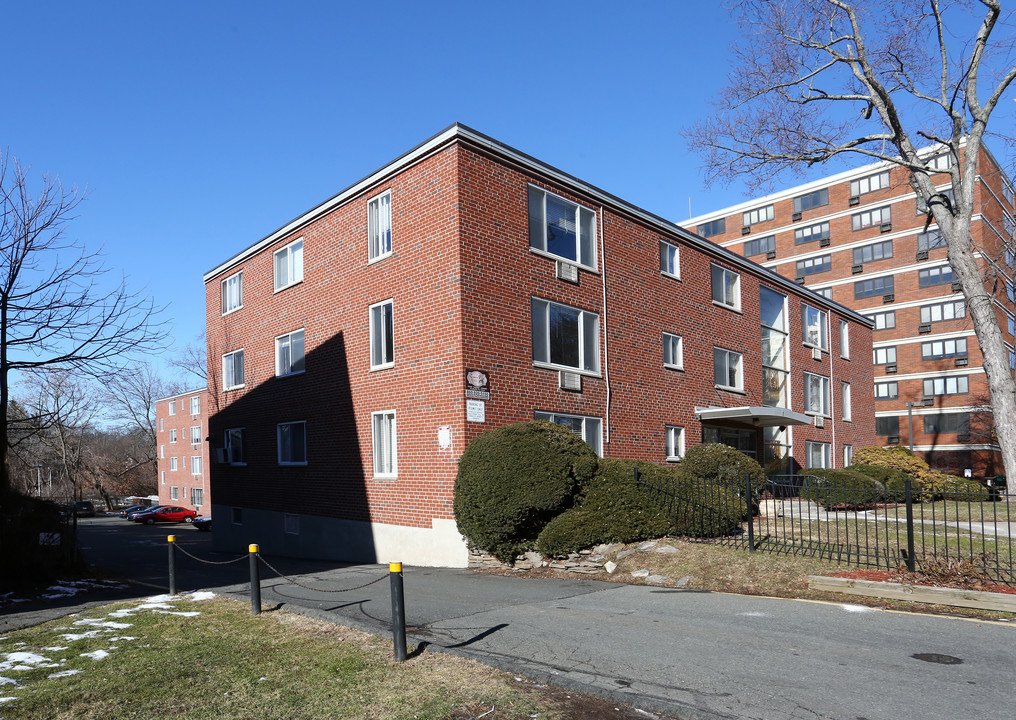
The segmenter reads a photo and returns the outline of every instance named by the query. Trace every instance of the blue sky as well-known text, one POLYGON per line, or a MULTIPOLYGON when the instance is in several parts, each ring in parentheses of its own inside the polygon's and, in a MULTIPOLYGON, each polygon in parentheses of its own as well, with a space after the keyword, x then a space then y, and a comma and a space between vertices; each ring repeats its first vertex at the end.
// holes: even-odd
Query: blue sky
POLYGON ((202 273, 454 122, 459 121, 655 213, 677 221, 698 214, 745 199, 741 187, 704 189, 698 158, 688 152, 679 130, 707 112, 712 95, 723 84, 736 28, 717 4, 679 1, 580 2, 292 2, 63 3, 42 0, 5 7, 5 107, 0 116, 0 144, 38 173, 46 172, 88 192, 69 233, 91 249, 102 249, 108 266, 166 307, 176 351, 197 338, 205 323, 202 273))

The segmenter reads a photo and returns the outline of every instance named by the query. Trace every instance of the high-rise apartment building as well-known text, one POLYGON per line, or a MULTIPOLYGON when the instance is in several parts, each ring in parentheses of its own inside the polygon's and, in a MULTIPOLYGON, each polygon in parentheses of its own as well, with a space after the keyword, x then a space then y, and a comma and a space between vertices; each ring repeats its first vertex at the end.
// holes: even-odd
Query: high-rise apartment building
MULTIPOLYGON (((906 169, 877 162, 689 219, 683 226, 874 320, 873 344, 875 428, 880 445, 911 445, 932 467, 953 474, 989 476, 1004 472, 993 427, 982 357, 959 283, 953 277, 943 236, 909 184, 906 169)), ((1014 184, 985 148, 979 156, 971 235, 988 285, 994 288, 994 306, 1009 349, 1010 367, 1016 367, 1013 273, 1014 184)), ((936 186, 948 196, 951 188, 950 155, 929 148, 936 186)))

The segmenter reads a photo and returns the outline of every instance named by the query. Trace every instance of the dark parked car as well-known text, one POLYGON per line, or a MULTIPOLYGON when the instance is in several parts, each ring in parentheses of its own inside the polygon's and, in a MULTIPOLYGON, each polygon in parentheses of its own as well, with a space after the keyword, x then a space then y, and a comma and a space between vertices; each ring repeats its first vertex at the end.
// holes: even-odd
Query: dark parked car
POLYGON ((160 522, 182 522, 191 523, 197 515, 196 511, 182 507, 172 506, 162 506, 148 512, 139 513, 134 516, 134 522, 142 523, 151 525, 160 522))
POLYGON ((120 517, 128 519, 131 514, 144 511, 150 509, 151 506, 140 504, 136 504, 127 507, 119 512, 120 517))
POLYGON ((212 520, 211 516, 200 516, 193 519, 193 526, 202 531, 211 531, 212 527, 212 520))
POLYGON ((161 505, 157 505, 153 506, 141 506, 138 510, 130 511, 126 516, 129 521, 134 521, 138 514, 147 513, 156 510, 162 507, 161 505))
POLYGON ((96 513, 94 505, 91 501, 76 501, 73 506, 74 514, 78 517, 95 517, 96 513))

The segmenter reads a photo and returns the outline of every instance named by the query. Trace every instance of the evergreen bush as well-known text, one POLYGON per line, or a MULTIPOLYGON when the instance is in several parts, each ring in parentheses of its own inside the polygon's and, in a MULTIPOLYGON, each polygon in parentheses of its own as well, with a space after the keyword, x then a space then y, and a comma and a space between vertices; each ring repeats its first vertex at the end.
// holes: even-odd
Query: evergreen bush
POLYGON ((696 478, 722 485, 739 497, 744 497, 746 493, 745 478, 751 477, 753 512, 757 509, 759 496, 763 489, 766 479, 764 470, 757 461, 735 449, 720 443, 705 443, 690 447, 679 465, 681 472, 696 478))
POLYGON ((871 507, 884 499, 884 488, 878 481, 850 467, 846 469, 808 468, 801 471, 801 475, 814 477, 806 477, 798 495, 803 499, 813 501, 827 509, 858 509, 871 507))
POLYGON ((885 501, 892 503, 903 503, 906 499, 905 483, 907 478, 911 478, 911 496, 913 502, 920 502, 922 496, 921 491, 922 487, 920 482, 903 471, 882 465, 852 464, 848 469, 862 473, 882 484, 885 490, 885 501))

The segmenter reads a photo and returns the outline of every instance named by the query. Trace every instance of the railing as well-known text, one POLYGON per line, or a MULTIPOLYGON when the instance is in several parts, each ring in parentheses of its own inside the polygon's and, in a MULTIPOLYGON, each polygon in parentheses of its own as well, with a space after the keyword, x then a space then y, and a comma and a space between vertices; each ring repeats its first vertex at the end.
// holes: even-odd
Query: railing
POLYGON ((957 561, 970 571, 992 582, 1016 586, 1016 552, 1013 539, 1016 534, 1016 497, 964 492, 937 492, 933 494, 866 487, 843 487, 812 476, 801 475, 769 478, 761 484, 749 478, 664 484, 642 482, 652 502, 659 503, 675 518, 679 536, 766 552, 824 558, 852 566, 890 570, 905 568, 917 572, 932 562, 957 561), (726 532, 724 520, 736 515, 736 528, 726 532))

